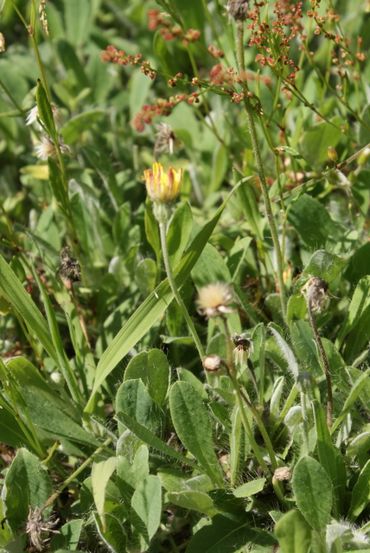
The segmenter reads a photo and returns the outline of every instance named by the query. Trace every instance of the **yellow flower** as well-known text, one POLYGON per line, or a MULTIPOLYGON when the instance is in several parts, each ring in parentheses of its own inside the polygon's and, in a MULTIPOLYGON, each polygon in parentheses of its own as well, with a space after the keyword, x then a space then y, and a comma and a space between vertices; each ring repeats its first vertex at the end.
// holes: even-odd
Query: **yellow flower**
POLYGON ((181 182, 184 170, 171 167, 166 171, 160 162, 154 162, 152 168, 144 171, 145 182, 148 195, 153 202, 166 203, 170 203, 180 194, 181 182))

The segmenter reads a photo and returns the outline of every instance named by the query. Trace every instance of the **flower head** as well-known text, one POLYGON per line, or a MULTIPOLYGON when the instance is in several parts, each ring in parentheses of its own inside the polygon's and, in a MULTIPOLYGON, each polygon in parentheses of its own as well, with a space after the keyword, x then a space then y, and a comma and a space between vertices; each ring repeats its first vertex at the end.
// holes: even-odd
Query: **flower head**
MULTIPOLYGON (((35 147, 35 151, 36 157, 43 161, 47 161, 51 157, 56 157, 57 153, 56 147, 54 143, 50 138, 46 136, 42 136, 41 140, 37 143, 35 147)), ((59 149, 62 154, 70 154, 70 148, 65 144, 61 138, 59 140, 59 149)))
POLYGON ((302 291, 306 297, 310 308, 314 311, 319 312, 323 310, 327 307, 328 301, 328 286, 327 282, 322 279, 318 277, 311 277, 302 289, 302 291))
POLYGON ((55 157, 56 153, 56 149, 54 144, 47 136, 43 136, 40 141, 35 147, 35 149, 36 157, 44 161, 48 160, 48 158, 53 157, 55 157))
MULTIPOLYGON (((35 106, 31 108, 28 112, 26 119, 26 125, 29 126, 35 125, 34 126, 39 130, 43 129, 38 120, 39 118, 38 106, 36 104, 35 106)), ((51 107, 55 123, 58 125, 61 121, 61 118, 60 113, 57 107, 53 104, 51 104, 51 107)))
POLYGON ((176 199, 180 192, 181 182, 183 173, 183 169, 176 169, 171 167, 167 170, 164 169, 161 163, 155 162, 152 167, 152 169, 148 169, 144 171, 144 177, 148 195, 153 202, 163 203, 166 204, 171 202, 176 199))
POLYGON ((233 298, 231 289, 229 285, 221 282, 217 282, 204 286, 199 290, 197 303, 199 312, 208 318, 223 315, 232 311, 231 305, 233 298))
POLYGON ((6 51, 6 43, 4 35, 0 32, 0 53, 2 53, 6 51))

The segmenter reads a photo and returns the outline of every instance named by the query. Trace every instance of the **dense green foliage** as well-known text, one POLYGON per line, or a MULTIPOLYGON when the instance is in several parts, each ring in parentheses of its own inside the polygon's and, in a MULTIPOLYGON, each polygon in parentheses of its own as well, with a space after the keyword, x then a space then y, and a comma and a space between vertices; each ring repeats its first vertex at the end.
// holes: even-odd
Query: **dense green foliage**
POLYGON ((328 553, 370 550, 370 385, 369 372, 370 310, 370 255, 368 210, 370 197, 370 62, 366 55, 370 40, 369 2, 269 0, 261 2, 241 0, 0 0, 0 430, 2 473, 0 551, 18 553, 25 551, 140 553, 234 553, 239 552, 328 553), (161 187, 150 171, 143 177, 156 159, 164 166, 161 184, 174 186, 182 168, 181 193, 171 205, 152 200, 161 187))

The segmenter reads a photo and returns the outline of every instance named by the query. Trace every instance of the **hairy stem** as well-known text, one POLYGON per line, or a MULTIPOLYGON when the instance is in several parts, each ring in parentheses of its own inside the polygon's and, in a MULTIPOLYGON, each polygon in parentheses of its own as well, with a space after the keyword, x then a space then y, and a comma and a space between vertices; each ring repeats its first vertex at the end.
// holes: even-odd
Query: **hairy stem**
POLYGON ((312 304, 311 299, 308 294, 307 302, 307 306, 308 310, 309 320, 314 336, 316 344, 318 349, 322 367, 325 376, 327 388, 327 404, 326 408, 327 422, 329 429, 332 425, 333 419, 333 398, 332 383, 330 371, 329 362, 325 351, 323 345, 321 338, 319 334, 316 322, 313 312, 313 308, 312 304))

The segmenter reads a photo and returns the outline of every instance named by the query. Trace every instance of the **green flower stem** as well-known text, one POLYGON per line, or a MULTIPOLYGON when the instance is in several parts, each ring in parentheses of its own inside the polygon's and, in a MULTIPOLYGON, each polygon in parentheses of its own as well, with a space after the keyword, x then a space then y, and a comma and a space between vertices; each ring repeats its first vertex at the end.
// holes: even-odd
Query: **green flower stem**
POLYGON ((184 302, 177 287, 170 263, 167 245, 167 235, 166 231, 167 225, 165 220, 160 220, 159 223, 160 238, 163 260, 168 280, 172 291, 177 302, 180 307, 189 329, 200 357, 202 362, 206 354, 205 353, 203 346, 184 302))
POLYGON ((240 384, 237 378, 233 357, 233 352, 231 335, 228 323, 225 317, 222 317, 227 343, 227 360, 226 367, 236 395, 239 408, 243 424, 255 455, 261 467, 265 472, 269 472, 269 468, 263 458, 262 453, 253 435, 253 433, 244 409, 244 404, 247 406, 255 420, 263 438, 267 449, 269 453, 272 469, 274 471, 277 467, 277 463, 271 442, 263 422, 257 410, 252 404, 240 384))
POLYGON ((112 441, 112 438, 108 438, 102 445, 95 450, 93 454, 80 465, 61 485, 58 490, 49 497, 43 506, 41 510, 44 510, 50 506, 57 500, 59 496, 68 485, 72 482, 93 462, 96 456, 103 452, 112 441))
MULTIPOLYGON (((279 289, 279 293, 282 312, 284 320, 286 319, 286 300, 285 287, 283 277, 283 262, 281 249, 279 241, 277 229, 273 213, 266 180, 258 139, 254 117, 254 112, 248 97, 249 90, 246 81, 243 86, 245 94, 244 104, 247 116, 248 128, 252 143, 253 150, 259 178, 267 217, 276 256, 277 269, 276 273, 279 289)), ((243 22, 237 22, 237 37, 236 44, 238 65, 241 71, 245 71, 244 46, 244 35, 243 22)))
POLYGON ((325 376, 327 388, 327 399, 326 412, 327 424, 330 430, 333 420, 333 399, 332 382, 331 378, 329 362, 320 337, 317 326, 315 318, 313 313, 313 309, 311 301, 308 294, 307 302, 307 306, 310 325, 312 329, 319 354, 323 371, 325 376))

